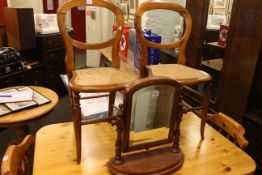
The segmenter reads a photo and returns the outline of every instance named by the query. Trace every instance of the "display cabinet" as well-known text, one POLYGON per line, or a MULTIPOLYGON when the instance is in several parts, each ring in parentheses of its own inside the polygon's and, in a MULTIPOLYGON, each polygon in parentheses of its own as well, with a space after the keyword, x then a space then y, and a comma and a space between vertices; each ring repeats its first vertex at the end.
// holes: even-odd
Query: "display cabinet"
POLYGON ((67 94, 67 90, 60 77, 60 74, 64 74, 66 73, 65 66, 65 50, 64 43, 59 33, 55 33, 53 34, 47 34, 43 35, 39 34, 36 35, 37 41, 37 48, 39 55, 39 62, 43 64, 45 86, 55 91, 61 96, 67 94))
POLYGON ((34 85, 43 86, 44 84, 43 70, 43 66, 40 64, 35 64, 35 65, 25 68, 24 68, 21 70, 13 72, 6 74, 0 76, 0 88, 4 88, 6 87, 24 85, 22 86, 30 85, 34 85))

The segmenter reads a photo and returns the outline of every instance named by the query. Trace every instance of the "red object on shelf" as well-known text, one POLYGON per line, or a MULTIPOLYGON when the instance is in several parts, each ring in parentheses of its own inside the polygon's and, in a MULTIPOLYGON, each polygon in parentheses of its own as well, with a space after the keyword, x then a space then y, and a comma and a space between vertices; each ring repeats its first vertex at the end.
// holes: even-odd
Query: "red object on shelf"
MULTIPOLYGON (((128 37, 129 29, 131 29, 131 27, 129 26, 124 26, 123 32, 120 43, 119 53, 125 58, 127 58, 128 50, 128 37)), ((117 28, 117 26, 115 25, 113 25, 113 34, 114 32, 117 28)))
POLYGON ((218 39, 218 44, 222 46, 225 46, 226 45, 226 41, 229 27, 229 25, 223 24, 221 24, 220 27, 220 31, 218 39))

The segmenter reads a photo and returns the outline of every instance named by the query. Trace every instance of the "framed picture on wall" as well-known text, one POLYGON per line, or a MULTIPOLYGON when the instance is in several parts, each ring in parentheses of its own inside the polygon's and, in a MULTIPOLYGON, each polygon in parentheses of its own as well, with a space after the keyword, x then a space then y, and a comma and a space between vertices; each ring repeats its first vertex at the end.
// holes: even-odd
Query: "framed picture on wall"
POLYGON ((213 7, 215 9, 219 8, 222 9, 227 9, 228 1, 229 0, 214 0, 213 4, 214 2, 213 7))

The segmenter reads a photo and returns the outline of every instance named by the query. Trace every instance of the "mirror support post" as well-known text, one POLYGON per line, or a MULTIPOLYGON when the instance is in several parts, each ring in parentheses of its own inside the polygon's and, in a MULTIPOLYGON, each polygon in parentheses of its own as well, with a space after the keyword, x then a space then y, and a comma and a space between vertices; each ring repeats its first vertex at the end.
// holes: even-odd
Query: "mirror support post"
POLYGON ((115 155, 113 163, 117 165, 122 164, 123 162, 121 154, 122 152, 122 137, 121 137, 123 129, 123 113, 121 109, 121 108, 120 106, 120 110, 118 110, 115 120, 116 127, 117 137, 115 145, 116 149, 115 150, 115 155))
POLYGON ((177 117, 175 121, 175 125, 174 129, 173 140, 172 152, 177 153, 181 152, 180 151, 179 141, 180 133, 180 124, 182 120, 183 112, 183 105, 181 102, 179 106, 179 111, 177 117))

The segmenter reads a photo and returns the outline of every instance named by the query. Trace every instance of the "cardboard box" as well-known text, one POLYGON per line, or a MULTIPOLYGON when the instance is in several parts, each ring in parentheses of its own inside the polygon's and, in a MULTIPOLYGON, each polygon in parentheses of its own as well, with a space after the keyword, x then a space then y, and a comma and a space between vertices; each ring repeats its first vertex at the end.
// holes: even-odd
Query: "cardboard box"
MULTIPOLYGON (((154 65, 159 63, 160 55, 160 49, 150 48, 147 49, 148 53, 148 65, 154 65)), ((134 66, 138 68, 140 67, 141 53, 140 46, 137 38, 135 42, 134 55, 134 66)), ((143 33, 145 39, 147 39, 149 41, 157 43, 161 43, 161 36, 158 35, 151 32, 151 30, 145 30, 143 33)))

